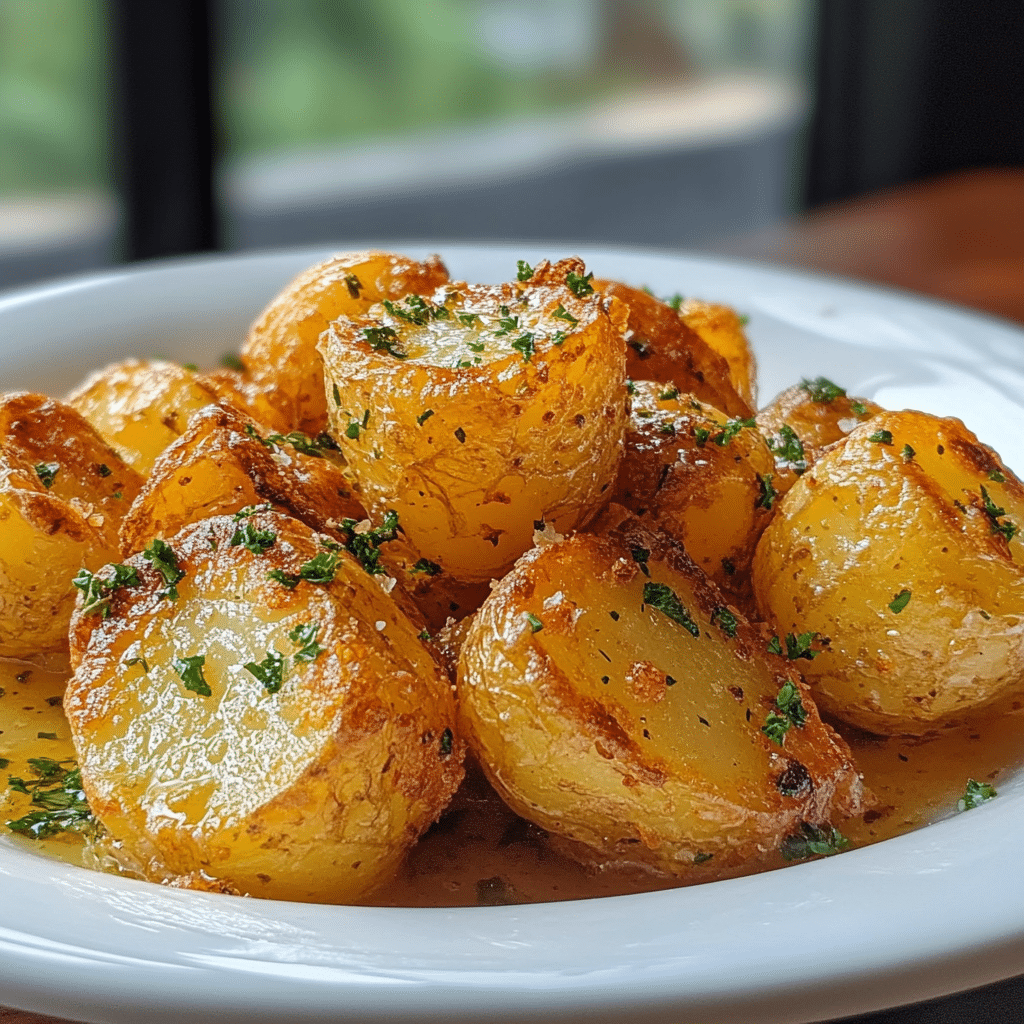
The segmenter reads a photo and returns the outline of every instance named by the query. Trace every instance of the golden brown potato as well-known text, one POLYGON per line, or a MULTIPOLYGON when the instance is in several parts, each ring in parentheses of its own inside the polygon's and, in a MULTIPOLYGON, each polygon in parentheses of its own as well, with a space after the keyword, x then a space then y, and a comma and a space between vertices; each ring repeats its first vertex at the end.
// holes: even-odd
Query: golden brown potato
POLYGON ((780 494, 785 493, 805 470, 814 463, 826 447, 844 438, 856 427, 882 411, 881 407, 869 399, 849 397, 845 390, 826 378, 819 377, 811 380, 807 379, 783 392, 756 415, 757 424, 775 455, 777 476, 775 486, 780 494))
POLYGON ((652 522, 684 545, 691 558, 722 587, 737 594, 744 593, 751 560, 760 534, 771 518, 775 500, 773 458, 752 419, 729 419, 723 412, 663 385, 638 380, 633 387, 630 424, 626 438, 626 449, 615 486, 614 499, 652 522))
POLYGON ((326 428, 327 418, 323 365, 317 347, 319 336, 337 316, 357 316, 383 300, 397 300, 410 294, 427 295, 448 281, 448 272, 437 255, 421 261, 378 251, 339 254, 303 272, 276 296, 254 324, 242 350, 242 361, 259 397, 252 397, 250 408, 260 419, 269 420, 261 408, 263 400, 270 404, 287 427, 315 435, 326 428))
POLYGON ((305 901, 352 902, 389 876, 414 840, 437 818, 461 780, 463 745, 454 734, 454 707, 449 683, 417 636, 417 629, 353 559, 322 535, 281 514, 216 516, 188 527, 166 544, 158 542, 122 567, 122 585, 110 584, 103 610, 78 609, 71 629, 74 673, 64 701, 89 803, 126 863, 153 880, 203 873, 251 895, 305 901))
POLYGON ((768 654, 763 636, 732 609, 676 543, 614 507, 598 531, 539 547, 526 554, 477 613, 462 647, 458 684, 460 717, 470 748, 501 795, 518 814, 597 853, 598 859, 641 864, 689 881, 703 881, 772 866, 810 829, 843 845, 831 827, 864 809, 860 780, 844 742, 820 721, 805 685, 784 660, 768 654))
POLYGON ((752 410, 757 408, 757 387, 755 358, 744 330, 745 320, 728 306, 695 299, 685 299, 680 302, 678 313, 683 322, 692 330, 714 351, 723 357, 729 365, 731 382, 752 410))
POLYGON ((193 371, 169 362, 131 359, 109 366, 91 375, 68 396, 67 402, 85 417, 127 463, 144 475, 148 475, 158 455, 185 430, 191 415, 217 400, 216 393, 201 382, 193 371))
POLYGON ((417 297, 376 307, 369 317, 337 320, 320 340, 329 385, 332 429, 368 509, 376 516, 394 508, 415 551, 457 579, 481 583, 503 573, 530 544, 536 520, 568 531, 588 521, 601 505, 616 473, 627 416, 621 305, 613 302, 610 313, 594 290, 580 260, 538 265, 527 282, 491 286, 451 284, 427 301, 417 297))
POLYGON ((198 382, 217 396, 218 404, 236 409, 267 428, 269 432, 288 433, 293 430, 293 425, 270 399, 271 389, 264 391, 242 372, 230 369, 219 369, 205 373, 200 373, 197 377, 198 382))
POLYGON ((270 432, 233 409, 211 404, 194 415, 184 433, 158 457, 149 478, 124 521, 121 532, 121 550, 127 555, 141 550, 154 537, 168 538, 193 521, 215 515, 232 514, 247 506, 269 502, 322 533, 344 519, 364 520, 367 513, 353 494, 341 468, 334 461, 336 447, 329 437, 309 438, 297 431, 284 435, 270 432))
POLYGON ((81 568, 95 569, 117 556, 117 536, 120 520, 141 485, 141 477, 122 461, 83 418, 71 408, 40 395, 19 393, 0 398, 0 656, 21 657, 65 647, 75 592, 72 580, 81 568))
POLYGON ((612 281, 601 280, 594 283, 602 294, 615 297, 624 302, 629 311, 626 333, 627 349, 627 377, 633 380, 651 380, 674 386, 681 392, 689 393, 733 416, 747 418, 753 415, 753 403, 738 390, 732 379, 730 363, 682 320, 676 309, 645 291, 612 281))
POLYGON ((755 554, 753 580, 758 608, 783 636, 812 639, 816 657, 800 664, 822 708, 837 717, 874 732, 920 734, 955 721, 1022 686, 1024 675, 1024 575, 1018 526, 1024 524, 1024 491, 1016 477, 958 421, 914 412, 880 413, 823 453, 783 499, 755 554))

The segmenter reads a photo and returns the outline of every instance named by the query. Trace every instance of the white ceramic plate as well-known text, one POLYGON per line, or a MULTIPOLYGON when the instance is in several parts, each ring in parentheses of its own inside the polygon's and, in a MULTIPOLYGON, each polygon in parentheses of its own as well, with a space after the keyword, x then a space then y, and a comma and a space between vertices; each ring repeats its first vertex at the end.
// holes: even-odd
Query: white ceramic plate
MULTIPOLYGON (((880 845, 762 875, 666 892, 568 903, 445 910, 371 909, 276 903, 173 890, 66 867, 0 839, 0 1003, 96 1022, 309 1022, 599 1021, 617 1024, 798 1024, 937 996, 1024 972, 1024 894, 1020 866, 1024 837, 1023 777, 1002 781, 996 801, 880 845)), ((597 275, 732 303, 749 316, 765 398, 804 376, 824 374, 884 405, 958 414, 1016 468, 1024 468, 1024 334, 1006 324, 909 296, 818 277, 702 259, 597 249, 580 252, 597 275)), ((238 345, 249 322, 286 279, 324 254, 311 251, 181 261, 64 283, 0 298, 0 389, 33 388, 60 394, 89 368, 125 354, 159 354, 209 364, 238 345)), ((438 245, 454 276, 483 281, 508 279, 517 259, 569 254, 575 248, 438 245)), ((412 245, 395 247, 416 256, 428 250, 412 245)))

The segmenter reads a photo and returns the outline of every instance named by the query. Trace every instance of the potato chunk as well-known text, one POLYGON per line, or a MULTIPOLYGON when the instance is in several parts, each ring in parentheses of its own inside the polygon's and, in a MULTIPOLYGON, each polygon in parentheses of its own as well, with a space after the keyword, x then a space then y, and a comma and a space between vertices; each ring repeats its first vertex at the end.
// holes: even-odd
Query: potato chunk
POLYGON ((65 647, 75 592, 71 580, 81 568, 95 569, 116 557, 119 522, 141 486, 141 478, 108 446, 84 418, 68 406, 40 395, 19 393, 0 398, 0 656, 21 657, 65 647))
POLYGON ((454 735, 454 709, 450 686, 402 612, 352 558, 304 525, 277 513, 206 519, 127 562, 140 581, 113 588, 106 615, 79 609, 72 626, 72 677, 64 702, 90 805, 111 836, 123 860, 154 881, 201 872, 251 895, 304 901, 351 902, 393 873, 405 851, 441 812, 461 779, 462 744, 454 735))
POLYGON ((525 555, 476 614, 462 647, 458 683, 460 716, 468 743, 497 790, 518 814, 611 860, 638 863, 694 882, 775 865, 785 840, 807 826, 832 836, 831 825, 863 809, 860 782, 844 742, 820 721, 805 685, 783 660, 767 653, 763 637, 730 608, 678 545, 613 507, 600 532, 542 546, 525 555))
POLYGON ((192 414, 218 400, 215 391, 203 384, 194 372, 169 362, 130 359, 109 366, 91 375, 68 396, 67 402, 85 417, 127 463, 144 475, 148 475, 158 455, 173 441, 183 433, 192 414))
POLYGON ((385 508, 397 509, 408 540, 419 553, 459 580, 485 581, 502 574, 531 543, 535 521, 545 520, 564 532, 585 523, 596 513, 616 475, 626 421, 625 346, 621 333, 622 306, 613 302, 610 314, 592 287, 580 260, 538 265, 529 281, 494 286, 450 284, 428 301, 418 298, 376 307, 368 317, 338 319, 320 340, 329 385, 332 429, 369 510, 379 516, 385 508))
POLYGON ((738 594, 743 592, 757 541, 772 515, 775 499, 773 458, 752 419, 730 419, 723 412, 660 384, 637 380, 634 384, 626 448, 614 491, 615 499, 636 513, 648 516, 657 526, 682 543, 691 557, 719 586, 738 594))
POLYGON ((681 392, 690 393, 733 416, 748 418, 754 414, 751 399, 741 394, 732 378, 732 369, 727 359, 713 348, 694 330, 685 323, 676 309, 646 292, 617 282, 601 280, 595 283, 602 293, 620 299, 630 309, 627 324, 627 376, 633 380, 651 380, 674 386, 681 392))
POLYGON ((437 255, 420 262, 403 256, 375 251, 339 254, 303 272, 276 296, 254 324, 240 353, 256 396, 250 396, 250 407, 260 415, 262 402, 268 403, 288 426, 315 435, 326 428, 327 419, 323 366, 317 347, 318 338, 334 318, 361 314, 384 299, 395 300, 410 294, 429 294, 448 281, 448 272, 437 255))
POLYGON ((1016 530, 1024 524, 1024 492, 1018 479, 958 421, 915 412, 880 413, 827 450, 790 490, 760 541, 754 561, 753 582, 759 611, 784 636, 816 635, 817 657, 801 665, 823 709, 843 720, 878 733, 921 734, 956 721, 1024 685, 1024 550, 1016 530))
POLYGON ((678 312, 683 323, 694 332, 715 352, 725 359, 729 367, 731 381, 738 392, 753 410, 757 405, 756 362, 744 329, 745 320, 733 309, 725 305, 694 299, 684 299, 680 304, 678 312))

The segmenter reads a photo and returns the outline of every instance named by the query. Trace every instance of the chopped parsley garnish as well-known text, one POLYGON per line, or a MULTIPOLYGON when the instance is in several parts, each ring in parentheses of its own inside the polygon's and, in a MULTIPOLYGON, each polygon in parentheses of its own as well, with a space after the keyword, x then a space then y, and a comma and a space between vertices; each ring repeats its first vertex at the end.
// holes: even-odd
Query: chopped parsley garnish
POLYGON ((31 796, 31 806, 36 809, 21 818, 7 821, 6 825, 11 830, 32 839, 48 839, 63 832, 88 833, 95 831, 98 826, 92 814, 82 787, 80 771, 72 760, 57 761, 47 758, 30 758, 27 763, 37 778, 26 780, 12 776, 7 780, 11 790, 31 796))
POLYGON ((639 546, 635 546, 631 548, 631 555, 633 559, 639 566, 644 575, 650 577, 650 572, 648 562, 650 554, 649 550, 639 546))
POLYGON ((581 275, 571 270, 567 275, 566 280, 566 286, 578 297, 583 297, 593 293, 594 289, 591 283, 593 277, 593 273, 589 273, 585 275, 581 275))
POLYGON ((627 378, 626 383, 627 394, 634 395, 638 392, 635 384, 633 380, 627 378))
POLYGON ((127 667, 133 667, 137 665, 141 667, 144 673, 149 673, 149 665, 147 661, 144 657, 133 657, 125 660, 124 665, 127 667))
POLYGON ((829 856, 840 852, 849 846, 849 841, 840 832, 830 825, 816 826, 806 822, 800 822, 800 832, 785 837, 780 850, 784 859, 788 861, 803 859, 815 856, 829 856))
POLYGON ((530 264, 523 260, 517 260, 517 281, 524 282, 530 280, 534 272, 533 268, 530 264))
POLYGON ((980 490, 983 501, 983 507, 990 520, 991 533, 1002 535, 1008 543, 1018 532, 1018 526, 1008 519, 1004 523, 999 523, 999 518, 1005 516, 1005 510, 995 505, 985 487, 981 486, 980 490))
POLYGON ((893 436, 890 430, 880 429, 872 434, 868 439, 871 442, 888 445, 892 445, 893 441, 893 436))
POLYGON ((430 409, 426 409, 422 414, 417 417, 417 424, 421 426, 425 423, 427 419, 434 415, 434 410, 430 409))
POLYGON ((812 380, 802 379, 799 386, 810 396, 813 402, 824 403, 831 402, 838 398, 846 396, 846 390, 824 377, 817 377, 812 380))
POLYGON ((695 427, 693 433, 698 445, 702 446, 711 438, 711 432, 709 429, 701 427, 695 427))
POLYGON ((260 530, 254 527, 250 519, 245 519, 236 529, 230 540, 230 546, 243 546, 255 555, 262 555, 276 542, 277 534, 272 530, 260 530))
POLYGON ((653 582, 649 582, 644 584, 643 601, 682 626, 695 638, 699 638, 700 630, 673 590, 665 584, 653 582))
POLYGON ((239 522, 258 514, 270 511, 272 507, 269 503, 247 505, 232 515, 233 522, 239 522))
POLYGON ((338 555, 331 551, 322 551, 299 567, 299 578, 315 584, 328 584, 333 581, 338 563, 338 555))
POLYGON ((445 728, 441 736, 439 746, 440 753, 442 757, 447 757, 452 753, 453 745, 453 734, 450 728, 445 728))
POLYGON ((854 413, 859 416, 864 416, 867 412, 867 407, 863 402, 857 401, 851 401, 851 408, 854 413))
POLYGON ((780 429, 778 437, 767 437, 766 441, 769 448, 778 460, 790 466, 797 475, 801 475, 808 467, 805 451, 802 442, 794 430, 789 426, 784 424, 780 429))
POLYGON ((743 428, 755 428, 755 419, 730 419, 726 424, 723 429, 712 436, 711 440, 716 444, 723 447, 727 445, 743 428))
POLYGON ((662 401, 669 401, 678 398, 680 393, 678 387, 672 386, 659 393, 658 398, 662 401))
POLYGON ((560 303, 556 310, 552 313, 552 317, 560 319, 572 324, 578 324, 579 320, 565 310, 564 305, 560 303))
POLYGON ((916 453, 915 449, 908 444, 905 444, 901 450, 901 454, 905 461, 910 461, 915 457, 916 453))
POLYGON ((397 334, 394 329, 386 326, 365 328, 362 331, 365 340, 374 351, 384 352, 396 358, 402 359, 407 358, 407 354, 400 349, 397 344, 397 334))
POLYGON ((53 732, 38 731, 37 734, 37 739, 56 740, 57 738, 57 734, 53 732))
POLYGON ((72 585, 82 593, 82 613, 87 615, 100 610, 104 619, 110 616, 109 601, 112 594, 122 587, 132 587, 140 585, 141 581, 135 568, 119 564, 113 564, 108 567, 113 569, 113 578, 108 580, 95 575, 85 568, 81 569, 72 580, 72 585))
POLYGON ((813 660, 820 652, 813 650, 811 646, 819 634, 812 631, 796 635, 792 633, 787 634, 785 638, 785 653, 778 636, 773 637, 768 646, 769 652, 780 655, 784 654, 790 660, 796 660, 800 659, 813 660))
POLYGON ((769 713, 761 730, 770 739, 779 745, 783 744, 785 734, 792 725, 802 729, 806 722, 807 713, 795 684, 788 679, 780 689, 775 701, 775 710, 769 713))
POLYGON ((408 308, 404 309, 390 300, 384 300, 383 304, 385 308, 391 315, 418 326, 425 326, 429 320, 429 313, 422 300, 417 296, 408 296, 405 301, 408 308), (419 299, 419 302, 414 302, 413 299, 419 299))
POLYGON ((423 641, 430 641, 431 637, 428 631, 425 628, 419 633, 417 638, 423 641))
POLYGON ((332 386, 332 391, 333 397, 336 407, 340 408, 341 404, 341 397, 339 389, 335 382, 332 386))
POLYGON ((988 479, 995 482, 1001 483, 1005 483, 1005 475, 997 469, 991 469, 988 474, 988 479))
POLYGON ((479 315, 475 313, 459 313, 457 316, 459 321, 465 326, 472 326, 480 320, 479 315))
POLYGON ((99 476, 104 478, 110 476, 112 472, 109 467, 105 464, 100 464, 96 466, 96 470, 99 476))
POLYGON ((360 295, 360 290, 362 289, 362 285, 357 276, 353 273, 347 273, 343 279, 350 296, 354 299, 358 299, 360 295))
POLYGON ((526 618, 530 626, 533 633, 536 633, 543 629, 543 621, 532 613, 528 612, 526 614, 526 618))
POLYGON ((264 658, 260 663, 252 662, 245 663, 243 667, 259 681, 269 693, 275 693, 280 690, 284 679, 284 658, 277 650, 269 650, 264 658))
POLYGON ((302 579, 301 575, 288 573, 282 570, 274 569, 267 572, 267 578, 277 582, 289 589, 294 589, 302 579))
POLYGON ((176 657, 172 661, 174 670, 181 680, 186 690, 194 692, 202 696, 211 696, 212 692, 203 674, 203 666, 205 662, 205 656, 201 655, 176 657))
POLYGON ((287 444, 302 454, 317 458, 323 458, 322 449, 337 451, 338 447, 334 440, 325 432, 312 439, 300 431, 292 431, 287 434, 273 433, 264 438, 258 432, 250 422, 245 427, 246 434, 267 448, 280 448, 287 444))
POLYGON ((425 574, 433 577, 442 571, 440 565, 425 558, 421 558, 411 567, 410 572, 414 574, 425 574))
POLYGON ((659 431, 662 435, 671 436, 675 436, 676 432, 676 427, 674 423, 670 421, 666 421, 659 426, 659 431))
POLYGON ((288 634, 289 639, 301 648, 294 655, 295 662, 311 662, 326 649, 316 642, 316 637, 320 627, 318 622, 311 621, 294 627, 288 634))
POLYGON ((906 608, 911 598, 911 591, 908 589, 903 589, 896 594, 888 606, 891 612, 898 614, 906 608))
POLYGON ((778 494, 772 483, 773 474, 757 474, 757 478, 760 486, 760 496, 755 506, 771 510, 778 494))
POLYGON ((41 463, 37 464, 33 467, 39 479, 45 488, 48 490, 52 487, 56 476, 60 469, 59 463, 54 462, 52 463, 41 463))
POLYGON ((718 606, 713 611, 711 618, 711 622, 718 625, 721 630, 729 637, 735 637, 738 625, 738 620, 734 614, 725 606, 718 606))
POLYGON ((359 439, 361 427, 358 421, 351 421, 348 425, 345 431, 345 436, 351 439, 359 439))
POLYGON ((666 304, 678 313, 684 300, 684 296, 679 293, 676 293, 664 300, 666 304))
POLYGON ((173 549, 166 542, 159 538, 155 538, 143 552, 143 557, 150 562, 163 578, 166 588, 158 595, 171 600, 178 600, 178 593, 176 584, 185 576, 185 572, 178 567, 177 557, 173 549))
POLYGON ((522 354, 524 363, 528 363, 535 351, 534 338, 534 334, 528 332, 511 342, 511 347, 522 354))
POLYGON ((965 792, 958 802, 957 808, 961 811, 972 809, 997 796, 997 791, 991 784, 979 782, 970 777, 967 782, 965 792))
POLYGON ((220 359, 220 365, 224 368, 239 372, 245 372, 245 366, 242 360, 237 354, 228 352, 222 355, 220 359))
POLYGON ((454 435, 459 442, 464 444, 467 436, 465 431, 462 427, 458 427, 454 432, 454 435))
POLYGON ((696 851, 692 860, 694 865, 699 865, 707 862, 713 859, 714 854, 709 852, 701 851, 696 851))
MULTIPOLYGON (((371 576, 386 574, 386 569, 379 564, 380 553, 379 548, 383 543, 394 540, 398 535, 399 521, 397 512, 389 509, 379 526, 357 533, 358 520, 346 519, 342 521, 342 529, 346 536, 345 547, 371 576)), ((338 559, 334 555, 334 562, 331 567, 331 579, 338 559)), ((313 582, 329 582, 329 580, 309 580, 313 582)), ((303 571, 303 578, 309 578, 303 571)))

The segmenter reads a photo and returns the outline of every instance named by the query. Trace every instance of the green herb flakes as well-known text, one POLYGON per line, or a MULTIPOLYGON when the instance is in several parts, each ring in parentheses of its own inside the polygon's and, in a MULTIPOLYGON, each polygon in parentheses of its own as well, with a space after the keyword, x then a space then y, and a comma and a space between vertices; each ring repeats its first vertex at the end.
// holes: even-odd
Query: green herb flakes
POLYGON ((904 589, 897 593, 888 606, 891 612, 898 614, 906 608, 911 598, 911 591, 908 589, 904 589))
POLYGON ((820 403, 827 403, 846 396, 846 391, 827 378, 820 376, 812 380, 802 379, 799 386, 810 396, 812 401, 820 403))
POLYGON ((816 826, 806 822, 801 822, 799 832, 785 837, 782 843, 781 852, 784 859, 788 861, 798 860, 816 856, 830 856, 840 852, 849 846, 849 841, 840 832, 830 825, 816 826))
POLYGON ((664 583, 648 582, 644 584, 643 601, 680 625, 695 638, 700 638, 700 629, 687 610, 680 601, 676 593, 664 583))
POLYGON ((362 328, 364 339, 374 351, 386 353, 401 360, 407 358, 407 354, 401 350, 398 344, 398 336, 394 329, 386 326, 362 328))
POLYGON ((901 450, 901 454, 905 461, 910 461, 915 457, 916 453, 915 449, 908 444, 905 444, 901 450))
MULTIPOLYGON (((357 520, 345 519, 342 523, 342 529, 346 536, 345 549, 357 559, 367 573, 371 575, 386 575, 386 569, 379 564, 380 554, 379 549, 382 544, 395 539, 398 535, 399 525, 398 513, 394 510, 388 510, 378 527, 363 529, 357 520)), ((331 573, 333 579, 333 565, 331 573)))
POLYGON ((778 460, 792 468, 797 475, 801 475, 808 467, 805 451, 802 442, 794 430, 789 426, 784 424, 781 428, 777 437, 768 436, 766 440, 769 448, 778 460))
POLYGON ((528 332, 511 342, 511 347, 522 354, 524 364, 530 362, 531 356, 535 353, 534 334, 528 332))
POLYGON ((529 280, 533 277, 534 269, 530 264, 524 260, 517 260, 517 281, 524 282, 529 280))
POLYGON ((970 777, 967 782, 964 794, 957 803, 959 811, 963 811, 975 808, 981 804, 990 800, 997 796, 997 791, 991 784, 979 782, 970 777))
POLYGON ((775 489, 772 482, 773 478, 773 474, 757 474, 757 478, 760 486, 760 495, 755 507, 771 510, 775 501, 778 497, 778 493, 775 489))
POLYGON ((202 696, 211 696, 212 692, 203 674, 203 668, 206 658, 202 655, 175 657, 172 663, 174 670, 181 680, 185 689, 196 693, 202 696))
MULTIPOLYGON (((31 805, 34 809, 21 818, 7 821, 6 825, 12 831, 32 839, 48 839, 65 832, 87 834, 95 833, 99 827, 92 814, 82 787, 80 771, 72 760, 57 761, 47 758, 30 758, 28 764, 36 778, 27 780, 10 776, 8 783, 11 791, 31 796, 31 805)), ((1 767, 7 768, 6 759, 1 767)))
POLYGON ((39 480, 47 490, 51 489, 56 476, 60 470, 59 463, 54 462, 52 463, 38 463, 33 467, 39 480))
POLYGON ((262 555, 276 542, 277 534, 272 530, 262 530, 255 528, 251 520, 247 519, 237 527, 230 540, 230 546, 243 546, 252 553, 256 555, 262 555))
POLYGON ((161 575, 166 585, 160 596, 170 600, 177 600, 179 596, 176 585, 186 574, 179 567, 176 553, 166 542, 159 538, 155 538, 142 554, 161 575))
POLYGON ((578 297, 583 297, 593 293, 594 289, 592 283, 593 273, 588 273, 585 275, 581 275, 571 270, 567 275, 566 280, 567 287, 578 297))
POLYGON ((893 436, 890 430, 880 429, 867 438, 870 442, 888 445, 892 445, 893 441, 893 436))
POLYGON ((238 372, 245 372, 245 366, 242 360, 237 354, 228 352, 223 354, 220 358, 220 363, 221 367, 238 372))
POLYGON ((425 574, 431 576, 438 575, 442 570, 440 565, 425 558, 421 558, 410 568, 410 573, 415 574, 425 574))
POLYGON ((416 421, 419 426, 423 426, 427 419, 434 415, 434 410, 430 409, 426 409, 423 413, 418 416, 416 421))
POLYGON ((551 315, 555 318, 565 321, 571 324, 578 324, 579 320, 565 310, 564 305, 560 303, 556 309, 551 315))
POLYGON ((261 662, 248 662, 243 665, 244 669, 256 678, 270 694, 276 693, 281 689, 284 679, 284 657, 278 651, 271 649, 261 662))
POLYGON ((739 623, 737 618, 734 613, 724 606, 718 606, 713 611, 711 618, 712 624, 717 624, 722 631, 730 638, 735 637, 739 623))
POLYGON ((356 299, 360 298, 360 292, 363 287, 358 277, 353 273, 349 273, 344 276, 344 282, 351 298, 356 299))
POLYGON ((1004 523, 999 522, 1000 517, 1005 516, 1005 510, 995 505, 985 487, 981 486, 980 490, 983 501, 983 508, 990 520, 991 533, 1002 535, 1008 543, 1018 532, 1018 526, 1008 519, 1004 523))
POLYGON ((446 758, 451 755, 453 748, 453 734, 451 728, 445 728, 441 736, 439 744, 439 750, 441 757, 446 758))
POLYGON ((543 629, 543 621, 532 613, 528 612, 526 614, 526 619, 530 626, 533 633, 536 633, 543 629))

